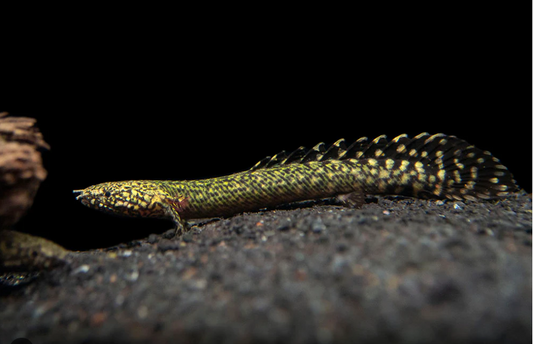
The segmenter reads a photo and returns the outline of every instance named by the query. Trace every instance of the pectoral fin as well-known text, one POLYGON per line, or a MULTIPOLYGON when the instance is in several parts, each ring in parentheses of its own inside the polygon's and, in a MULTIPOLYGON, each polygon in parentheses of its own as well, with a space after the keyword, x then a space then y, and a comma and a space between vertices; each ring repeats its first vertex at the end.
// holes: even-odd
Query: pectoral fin
POLYGON ((336 198, 341 204, 347 207, 354 208, 360 208, 364 203, 365 205, 365 194, 359 189, 357 189, 352 192, 344 194, 337 195, 336 198))
POLYGON ((189 226, 186 220, 183 219, 181 215, 188 205, 188 197, 183 196, 176 198, 167 200, 167 204, 169 205, 168 210, 169 214, 172 218, 172 219, 176 226, 176 236, 181 235, 185 232, 189 230, 189 226))

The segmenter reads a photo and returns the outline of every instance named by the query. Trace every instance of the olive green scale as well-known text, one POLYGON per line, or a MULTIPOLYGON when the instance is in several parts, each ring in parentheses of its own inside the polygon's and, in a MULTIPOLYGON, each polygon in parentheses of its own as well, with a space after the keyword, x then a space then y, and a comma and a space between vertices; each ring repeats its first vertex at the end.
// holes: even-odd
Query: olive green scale
POLYGON ((237 213, 267 208, 298 201, 335 197, 347 206, 361 206, 366 194, 388 194, 428 198, 469 199, 502 197, 518 189, 508 169, 487 151, 483 151, 454 136, 423 133, 411 139, 404 134, 389 141, 382 135, 371 141, 364 137, 347 146, 342 138, 327 148, 322 142, 311 149, 301 147, 289 154, 284 151, 262 160, 249 170, 225 176, 200 180, 180 181, 167 181, 149 180, 110 182, 94 185, 82 190, 75 190, 77 197, 85 206, 121 215, 166 218, 172 218, 180 231, 185 227, 187 219, 229 216, 237 213))
POLYGON ((181 197, 185 204, 180 212, 181 216, 185 218, 200 218, 231 215, 240 212, 256 210, 262 208, 266 208, 286 203, 334 196, 338 194, 346 194, 354 191, 358 184, 357 176, 370 175, 369 166, 365 166, 355 162, 328 161, 323 163, 311 162, 307 164, 280 166, 267 169, 238 173, 223 177, 202 180, 179 182, 160 182, 159 187, 163 189, 173 197, 181 197))

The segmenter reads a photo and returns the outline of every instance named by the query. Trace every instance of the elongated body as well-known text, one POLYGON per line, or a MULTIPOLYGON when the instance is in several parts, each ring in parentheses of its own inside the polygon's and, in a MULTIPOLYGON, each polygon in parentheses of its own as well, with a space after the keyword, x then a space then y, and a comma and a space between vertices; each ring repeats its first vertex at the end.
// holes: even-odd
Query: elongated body
POLYGON ((365 194, 384 194, 456 199, 470 199, 501 197, 518 189, 509 171, 487 151, 483 151, 454 136, 423 133, 411 139, 403 134, 389 141, 383 135, 369 142, 367 138, 362 138, 347 146, 342 138, 327 149, 323 142, 310 149, 301 147, 289 154, 282 152, 262 160, 249 170, 222 177, 187 181, 160 181, 154 180, 111 182, 94 185, 82 190, 74 190, 84 205, 101 210, 123 215, 172 218, 181 229, 187 219, 226 216, 297 201, 335 197, 349 205, 361 205, 365 194))

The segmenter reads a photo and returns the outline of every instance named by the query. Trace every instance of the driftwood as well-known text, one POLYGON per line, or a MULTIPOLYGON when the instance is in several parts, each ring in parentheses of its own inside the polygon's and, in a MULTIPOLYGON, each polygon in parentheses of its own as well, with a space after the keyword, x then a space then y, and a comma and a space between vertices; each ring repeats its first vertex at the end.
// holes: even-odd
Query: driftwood
POLYGON ((45 239, 10 230, 20 219, 32 205, 37 191, 41 183, 46 177, 47 173, 42 164, 41 151, 50 149, 49 145, 44 141, 41 133, 35 125, 36 119, 25 117, 7 117, 8 113, 4 112, 0 114, 0 270, 39 270, 49 268, 56 265, 65 255, 67 251, 60 246, 45 239))
POLYGON ((7 229, 13 226, 31 206, 41 182, 45 179, 47 174, 42 165, 41 150, 50 148, 44 140, 41 133, 35 125, 35 119, 26 117, 6 117, 7 113, 0 113, 0 229, 7 229))

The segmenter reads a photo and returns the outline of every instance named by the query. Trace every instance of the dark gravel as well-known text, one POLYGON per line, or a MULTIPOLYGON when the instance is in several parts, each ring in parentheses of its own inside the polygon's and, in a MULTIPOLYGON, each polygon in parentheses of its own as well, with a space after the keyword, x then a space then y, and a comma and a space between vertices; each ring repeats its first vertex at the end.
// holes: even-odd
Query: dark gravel
POLYGON ((494 202, 430 201, 414 199, 374 198, 360 209, 348 209, 330 205, 316 205, 304 208, 249 213, 200 225, 179 239, 170 239, 172 232, 151 235, 146 239, 111 248, 71 254, 69 265, 45 274, 23 286, 0 289, 0 343, 9 343, 17 337, 26 337, 34 343, 325 343, 531 343, 532 320, 531 259, 531 200, 528 194, 494 202))

